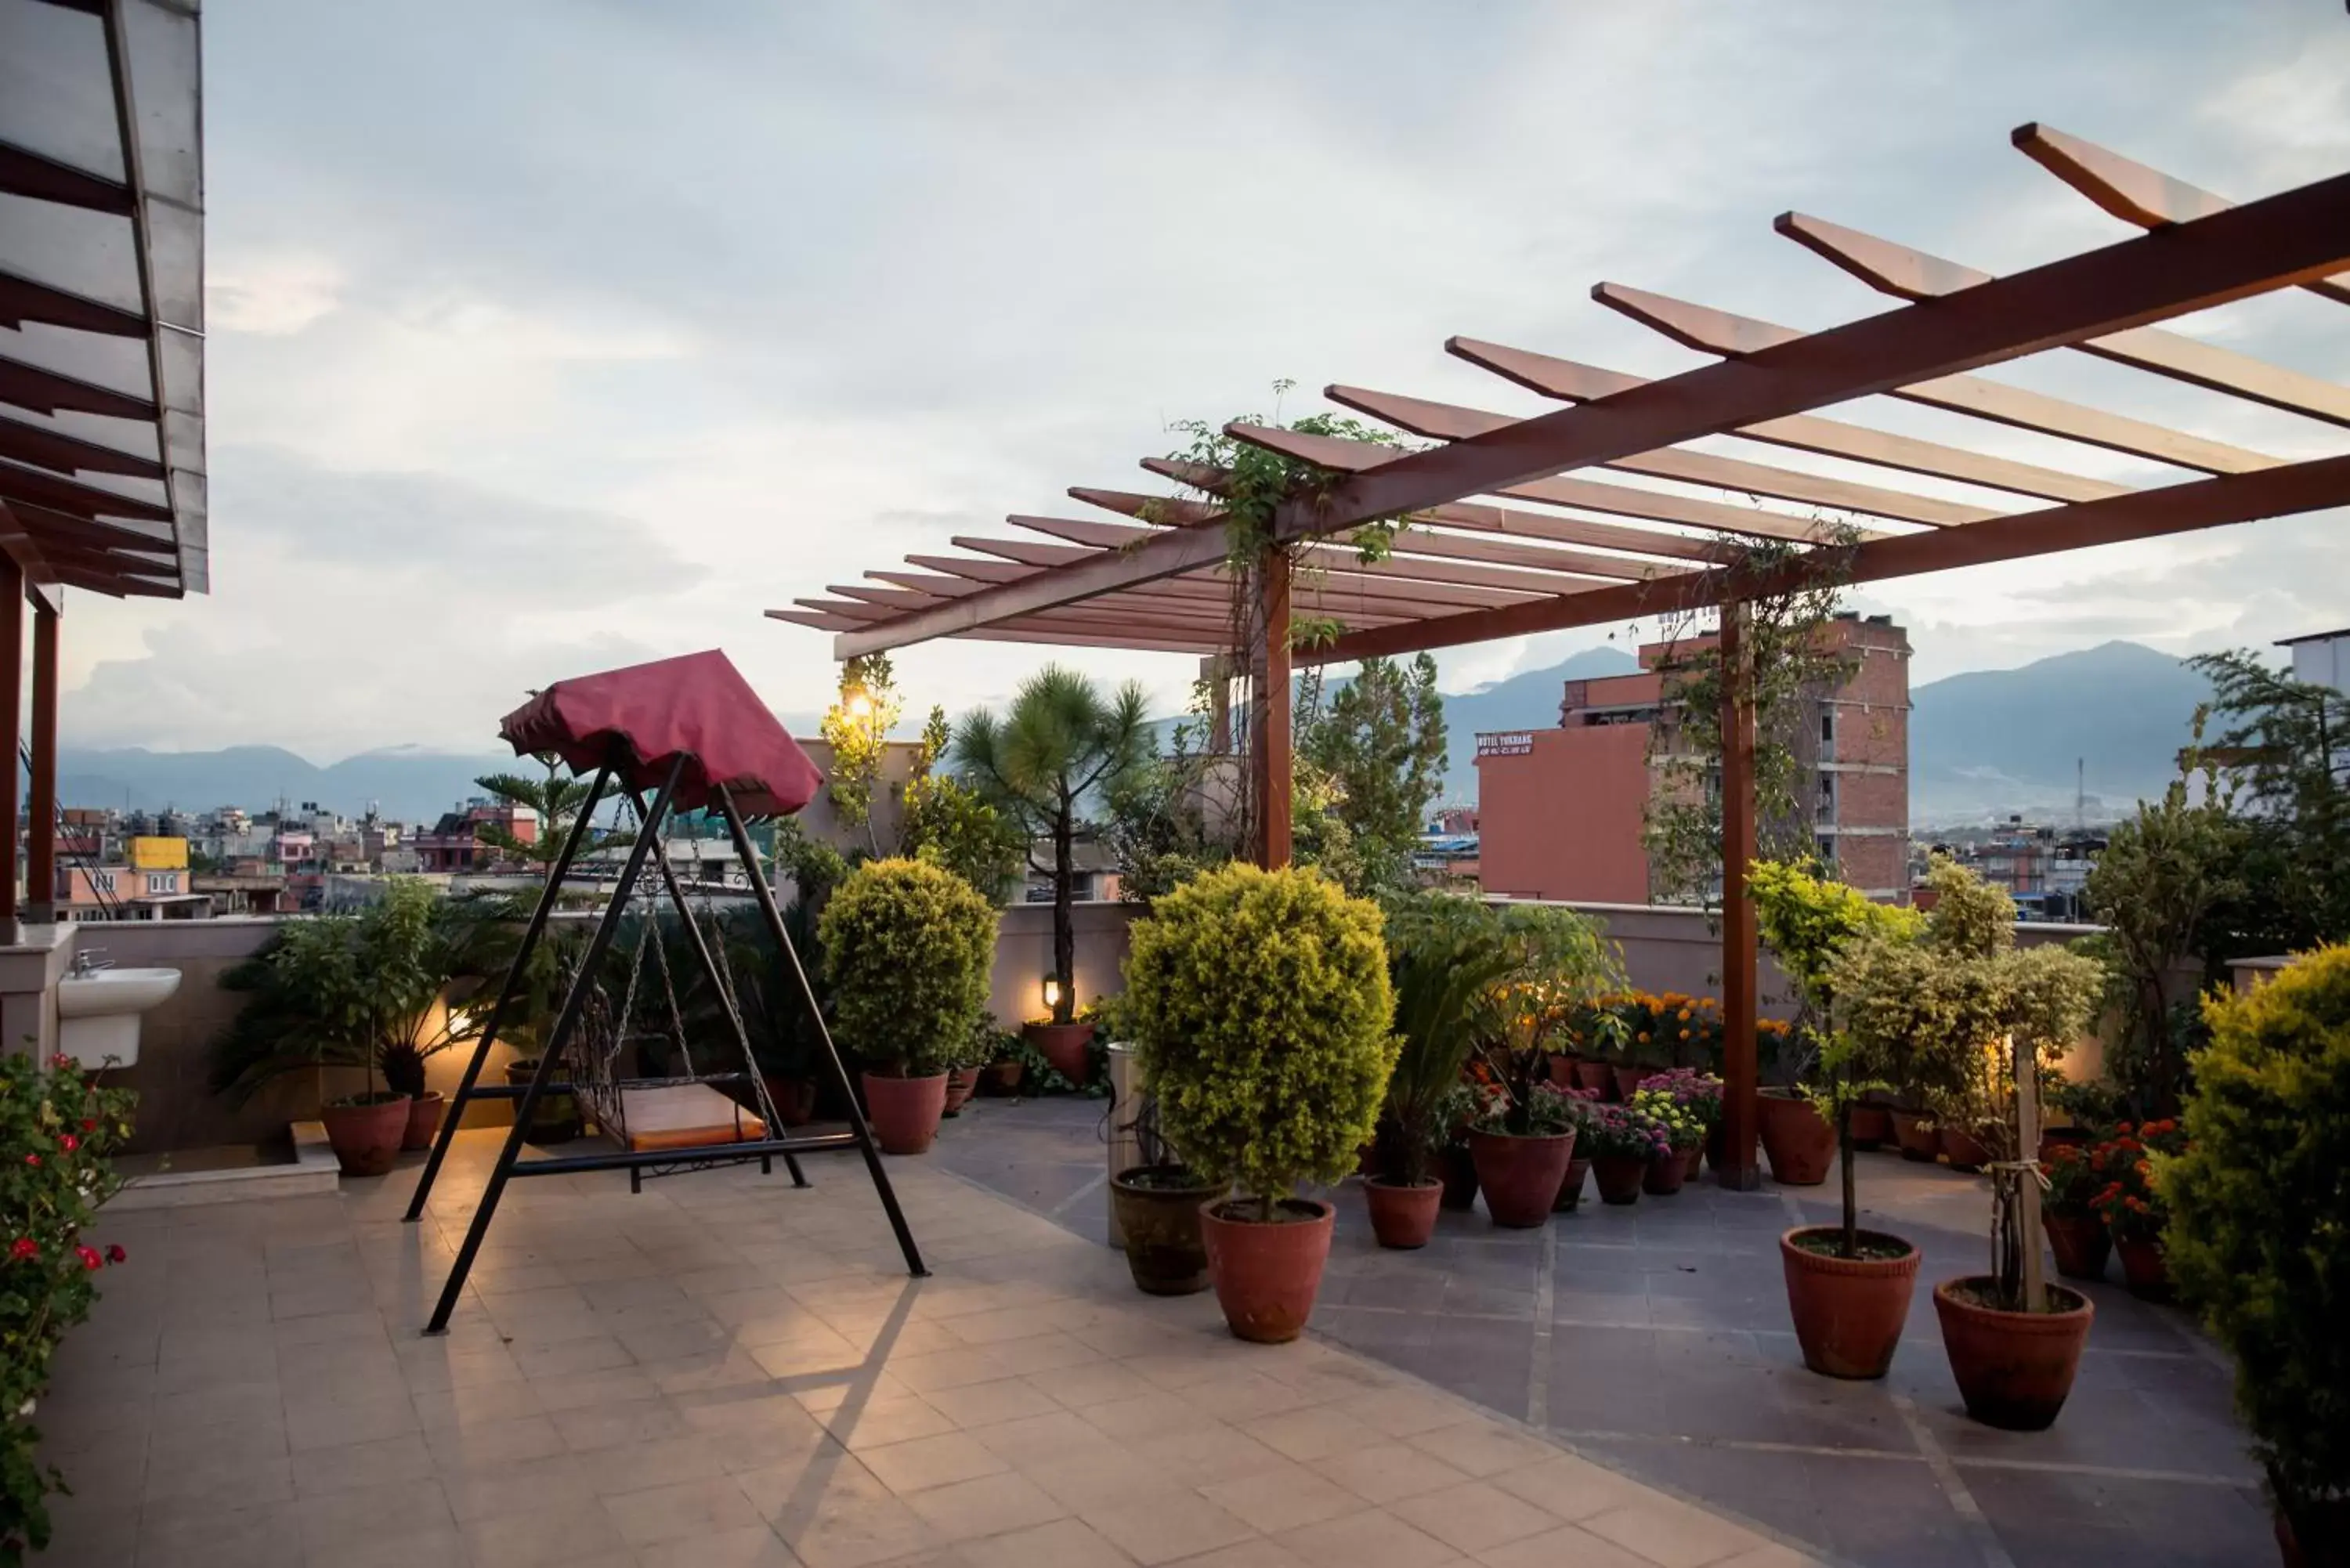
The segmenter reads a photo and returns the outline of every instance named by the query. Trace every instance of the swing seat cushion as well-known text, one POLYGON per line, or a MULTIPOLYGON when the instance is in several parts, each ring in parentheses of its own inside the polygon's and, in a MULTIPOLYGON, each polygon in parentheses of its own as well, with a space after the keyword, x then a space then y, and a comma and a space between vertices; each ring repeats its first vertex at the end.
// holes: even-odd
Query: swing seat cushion
POLYGON ((705 1085, 673 1085, 621 1089, 626 1147, 638 1152, 677 1150, 764 1140, 767 1132, 760 1117, 715 1088, 705 1085))

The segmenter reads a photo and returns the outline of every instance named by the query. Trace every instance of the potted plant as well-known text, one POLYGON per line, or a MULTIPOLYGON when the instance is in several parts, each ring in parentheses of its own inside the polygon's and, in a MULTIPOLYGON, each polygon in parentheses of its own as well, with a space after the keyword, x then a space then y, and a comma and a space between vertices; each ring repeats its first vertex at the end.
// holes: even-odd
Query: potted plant
POLYGON ((1438 894, 1399 901, 1388 919, 1387 938, 1399 1052, 1372 1141, 1371 1169, 1363 1185, 1373 1231, 1382 1246, 1408 1249, 1424 1246, 1432 1234, 1444 1188, 1435 1165, 1459 1118, 1461 1074, 1477 1034, 1496 1023, 1495 988, 1517 969, 1518 954, 1495 910, 1479 900, 1438 894))
POLYGON ((1554 1212, 1569 1212, 1577 1209, 1592 1167, 1592 1124, 1596 1107, 1603 1098, 1601 1089, 1575 1087, 1562 1090, 1567 1103, 1565 1109, 1575 1138, 1566 1172, 1552 1208, 1554 1212))
MULTIPOLYGON (((1821 1082, 1798 1103, 1826 1132, 1840 1174, 1841 1220, 1835 1227, 1798 1226, 1782 1235, 1780 1249, 1790 1311, 1807 1367, 1825 1376, 1862 1379, 1882 1377, 1889 1367, 1906 1321, 1920 1253, 1902 1237, 1859 1228, 1853 1115, 1866 1096, 1883 1087, 1913 1020, 1898 1012, 1899 996, 1883 990, 1913 965, 1920 928, 1915 912, 1871 902, 1856 889, 1794 865, 1762 862, 1751 867, 1749 884, 1762 933, 1797 991, 1801 1026, 1821 1042, 1814 1069, 1821 1082)), ((1779 1177, 1794 1102, 1770 1101, 1763 1142, 1779 1177), (1777 1115, 1782 1148, 1773 1149, 1772 1116, 1777 1115)), ((1804 1152, 1825 1180, 1826 1161, 1811 1151, 1812 1135, 1804 1152)))
POLYGON ((995 1058, 998 1033, 992 1017, 983 1012, 964 1039, 948 1054, 946 1060, 948 1076, 943 1116, 957 1116, 977 1092, 983 1069, 995 1058))
POLYGON ((2157 1188, 2169 1207, 2168 1258, 2180 1296, 2237 1363, 2236 1401, 2267 1478, 2285 1563, 2339 1568, 2350 1558, 2350 1344, 2342 1332, 2343 1283, 2350 1270, 2350 946, 2331 945, 2299 958, 2249 994, 2211 997, 2203 1005, 2211 1042, 2199 1054, 2183 1114, 2185 1147, 2154 1160, 2157 1188))
POLYGON ((1243 1195, 1202 1206, 1203 1231, 1218 1299, 1232 1333, 1242 1339, 1274 1344, 1296 1338, 1310 1314, 1330 1244, 1334 1209, 1294 1195, 1300 1182, 1341 1180, 1372 1136, 1398 1049, 1391 1033, 1392 1001, 1380 911, 1309 869, 1264 870, 1237 864, 1198 875, 1165 896, 1131 926, 1126 998, 1137 1053, 1157 1104, 1159 1126, 1186 1164, 1207 1179, 1234 1182, 1243 1195))
POLYGON ((1212 1180, 1191 1171, 1167 1139, 1159 1124, 1156 1099, 1145 1086, 1120 1127, 1136 1137, 1141 1161, 1111 1178, 1114 1205, 1132 1279, 1139 1290, 1155 1295, 1183 1295, 1203 1291, 1209 1284, 1209 1262, 1202 1224, 1202 1208, 1226 1196, 1231 1183, 1212 1180))
POLYGON ((2059 1272, 2067 1278, 2103 1280, 2111 1250, 2111 1237, 2095 1202, 2106 1181, 2091 1149, 2065 1143, 2053 1147, 2042 1163, 2047 1184, 2043 1199, 2043 1224, 2059 1272))
MULTIPOLYGON (((1706 1128, 1700 1114, 1681 1101, 1668 1088, 1637 1088, 1632 1100, 1633 1107, 1659 1131, 1661 1147, 1643 1178, 1643 1190, 1653 1196, 1676 1195, 1684 1184, 1690 1157, 1701 1155, 1706 1128)), ((1665 1075, 1659 1075, 1647 1082, 1653 1082, 1665 1075)))
POLYGON ((2150 1301, 2168 1301, 2171 1293, 2164 1240, 2168 1213, 2168 1200, 2155 1179, 2155 1161, 2188 1152, 2188 1138, 2175 1118, 2137 1124, 2121 1123, 2114 1138, 2097 1147, 2093 1158, 2105 1183, 2093 1200, 2120 1256, 2126 1282, 2133 1294, 2150 1301))
POLYGON ((1604 1204, 1627 1205, 1638 1202, 1650 1165, 1669 1151, 1669 1137, 1635 1105, 1581 1101, 1577 1108, 1568 1113, 1582 1127, 1577 1137, 1588 1140, 1591 1172, 1604 1204))
POLYGON ((1506 1228, 1527 1229, 1541 1226, 1553 1210, 1573 1156, 1576 1124, 1572 1091, 1563 1090, 1545 1078, 1488 1090, 1469 1129, 1469 1143, 1478 1181, 1492 1223, 1506 1228))
POLYGON ((819 921, 827 975, 834 988, 840 1036, 869 1065, 862 1076, 874 1134, 885 1153, 910 1155, 926 1152, 933 1139, 945 1106, 948 1068, 984 1016, 998 919, 997 909, 962 878, 926 860, 894 858, 868 862, 851 874, 827 901, 819 921))
POLYGON ((1722 1118, 1724 1084, 1720 1077, 1688 1067, 1676 1067, 1642 1080, 1640 1091, 1663 1095, 1679 1114, 1695 1121, 1695 1140, 1684 1143, 1677 1137, 1675 1146, 1684 1149, 1683 1181, 1697 1179, 1706 1144, 1711 1139, 1722 1118))
POLYGON ((1087 804, 1116 794, 1156 755, 1145 692, 1132 681, 1107 700, 1083 673, 1049 664, 1020 688, 1002 719, 983 710, 968 716, 952 738, 951 757, 963 780, 984 804, 1019 829, 1032 871, 1052 877, 1054 953, 1044 1018, 1027 1023, 1023 1031, 1066 1078, 1081 1086, 1089 1080, 1087 1049, 1095 1030, 1077 1019, 1075 982, 1074 848, 1087 804), (1034 846, 1049 842, 1050 862, 1037 859, 1034 846))

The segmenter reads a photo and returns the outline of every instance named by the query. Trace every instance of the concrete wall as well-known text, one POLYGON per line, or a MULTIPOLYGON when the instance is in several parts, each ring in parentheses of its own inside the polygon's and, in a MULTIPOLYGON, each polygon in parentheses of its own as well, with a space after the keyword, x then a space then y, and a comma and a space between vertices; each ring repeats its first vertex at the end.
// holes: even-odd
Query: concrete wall
MULTIPOLYGON (((1052 968, 1053 937, 1052 907, 1046 903, 1007 906, 1003 911, 991 989, 990 1010, 1003 1027, 1016 1029, 1023 1021, 1045 1014, 1041 981, 1052 968)), ((1132 907, 1114 902, 1085 902, 1074 906, 1075 941, 1074 990, 1077 1006, 1122 990, 1122 968, 1128 949, 1128 930, 1132 907)))

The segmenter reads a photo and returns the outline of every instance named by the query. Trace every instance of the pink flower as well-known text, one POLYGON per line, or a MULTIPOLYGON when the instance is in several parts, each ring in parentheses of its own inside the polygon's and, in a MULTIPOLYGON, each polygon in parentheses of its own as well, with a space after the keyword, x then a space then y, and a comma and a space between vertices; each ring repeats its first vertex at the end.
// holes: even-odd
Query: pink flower
POLYGON ((109 1245, 105 1251, 106 1261, 111 1263, 121 1263, 127 1261, 127 1251, 120 1243, 109 1245))
POLYGON ((61 1150, 70 1153, 78 1149, 80 1141, 74 1134, 64 1134, 59 1137, 59 1147, 61 1150))
POLYGON ((103 1266, 103 1258, 98 1251, 85 1244, 76 1246, 76 1254, 87 1271, 95 1272, 103 1266))
POLYGON ((36 1257, 39 1250, 37 1243, 30 1237, 19 1237, 11 1244, 10 1252, 11 1259, 20 1261, 36 1257))
POLYGON ((71 1069, 77 1065, 75 1058, 68 1054, 60 1053, 51 1058, 50 1064, 53 1068, 60 1070, 71 1069))
POLYGON ((40 1156, 36 1153, 27 1153, 25 1158, 25 1162, 27 1166, 36 1167, 41 1166, 43 1162, 40 1156))

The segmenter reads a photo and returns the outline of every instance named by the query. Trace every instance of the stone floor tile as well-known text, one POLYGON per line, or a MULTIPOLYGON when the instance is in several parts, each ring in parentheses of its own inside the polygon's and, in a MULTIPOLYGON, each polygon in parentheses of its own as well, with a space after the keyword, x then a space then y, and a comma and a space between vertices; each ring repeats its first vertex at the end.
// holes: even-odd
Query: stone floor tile
POLYGON ((1491 1422, 1467 1421, 1416 1434, 1406 1439, 1411 1446, 1430 1454, 1471 1477, 1487 1477, 1520 1468, 1556 1456, 1558 1449, 1539 1438, 1491 1422))
POLYGON ((1397 1441, 1353 1447, 1308 1462, 1313 1469, 1370 1502, 1384 1502, 1452 1487, 1468 1479, 1463 1473, 1425 1451, 1397 1441))
POLYGON ((632 1548, 755 1526, 764 1528, 765 1524, 745 1494, 729 1477, 721 1475, 654 1486, 604 1497, 603 1507, 622 1538, 632 1548))
MULTIPOLYGON (((166 1568, 288 1568, 304 1561, 299 1528, 292 1504, 283 1503, 212 1514, 196 1522, 159 1515, 153 1521, 137 1521, 138 1563, 166 1568)), ((49 1552, 32 1558, 35 1563, 107 1562, 106 1541, 88 1542, 99 1550, 87 1550, 83 1541, 61 1529, 49 1552)))
POLYGON ((1142 1435, 1127 1439, 1125 1445, 1136 1457, 1183 1486, 1201 1486, 1283 1468, 1294 1463, 1238 1429, 1220 1425, 1177 1432, 1142 1435))
POLYGON ((600 1501, 579 1458, 567 1452, 500 1461, 468 1459, 440 1469, 441 1487, 453 1518, 462 1525, 514 1513, 531 1513, 554 1509, 595 1508, 600 1501))
POLYGON ((639 1548, 635 1555, 639 1568, 800 1568, 796 1559, 770 1526, 761 1523, 660 1542, 639 1548))
POLYGON ((1029 1374, 1026 1381, 1064 1407, 1081 1410, 1095 1405, 1134 1398, 1160 1390, 1132 1369, 1111 1361, 1092 1361, 1051 1367, 1029 1374))
MULTIPOLYGON (((1180 1490, 1180 1481, 1145 1461, 1120 1444, 1103 1437, 1089 1445, 1045 1453, 1014 1451, 1006 1455, 1012 1464, 1058 1501, 1076 1511, 1109 1506, 1159 1491, 1180 1490)), ((986 1428, 987 1433, 1003 1431, 1004 1428, 986 1428)))
POLYGON ((466 1555, 474 1568, 578 1568, 583 1563, 633 1562, 633 1557, 612 1521, 600 1506, 542 1507, 475 1520, 464 1525, 462 1532, 466 1555))
POLYGON ((1363 1424, 1332 1407, 1323 1406, 1274 1415, 1238 1424, 1239 1429, 1283 1455, 1299 1460, 1318 1459, 1362 1443, 1367 1431, 1363 1424))
POLYGON ((1556 1528, 1557 1521, 1551 1513, 1485 1482, 1472 1481, 1389 1502, 1390 1511, 1459 1552, 1473 1554, 1556 1528))
POLYGON ((1180 1561, 1180 1568, 1306 1568, 1305 1561, 1275 1542, 1259 1537, 1180 1561))
POLYGON ((904 1497, 910 1508, 942 1539, 957 1542, 1003 1534, 1066 1517, 1068 1510, 1033 1482, 1018 1473, 997 1473, 917 1490, 904 1497))
POLYGON ((971 1568, 1132 1568, 1133 1559, 1078 1519, 1066 1519, 965 1544, 961 1553, 971 1568))
POLYGON ((941 1545, 943 1540, 924 1520, 852 1456, 843 1454, 837 1462, 780 1467, 735 1478, 748 1497, 806 1568, 861 1568, 941 1545))
POLYGON ((1275 1458, 1271 1464, 1243 1475, 1202 1485, 1199 1490, 1211 1501, 1260 1532, 1272 1534, 1321 1521, 1360 1508, 1363 1501, 1357 1494, 1295 1461, 1275 1458))
POLYGON ((1052 1413, 1063 1407, 1031 1378, 1005 1377, 955 1386, 933 1387, 922 1397, 960 1428, 969 1430, 1003 1421, 1052 1413))
POLYGON ((1091 1528, 1147 1567, 1248 1541, 1259 1532, 1199 1493, 1167 1491, 1084 1511, 1081 1516, 1091 1528))
POLYGON ((1663 1568, 1695 1568, 1764 1542, 1762 1536, 1670 1498, 1653 1497, 1591 1515, 1579 1521, 1582 1529, 1622 1545, 1663 1568))
POLYGON ((390 1483, 421 1480, 435 1474, 436 1460, 422 1433, 407 1433, 359 1443, 298 1450, 292 1455, 292 1477, 297 1499, 390 1483))
POLYGON ((1452 1549, 1392 1514, 1368 1507, 1275 1535, 1272 1539, 1316 1568, 1438 1568, 1457 1557, 1452 1549))
POLYGON ((1607 1509, 1638 1501, 1655 1493, 1626 1476, 1575 1455, 1555 1454, 1534 1464, 1491 1477, 1492 1483, 1502 1490, 1533 1503, 1565 1521, 1575 1521, 1607 1509))
POLYGON ((1474 1554, 1476 1562, 1487 1568, 1657 1568, 1656 1564, 1617 1544, 1573 1525, 1563 1526, 1474 1554))
POLYGON ((330 1492, 297 1500, 295 1510, 306 1554, 324 1555, 364 1542, 440 1528, 453 1529, 456 1524, 440 1486, 430 1480, 398 1480, 330 1492))
POLYGON ((927 1401, 912 1394, 856 1402, 847 1402, 818 1416, 819 1422, 838 1440, 854 1452, 955 1432, 955 1423, 927 1401))
POLYGON ((367 1442, 421 1431, 421 1424, 408 1396, 404 1393, 361 1399, 315 1400, 296 1396, 288 1397, 286 1408, 286 1438, 289 1449, 296 1451, 367 1442))
POLYGON ((951 1431, 857 1450, 858 1458, 895 1493, 903 1496, 929 1488, 1002 1473, 1012 1467, 968 1434, 951 1431))

